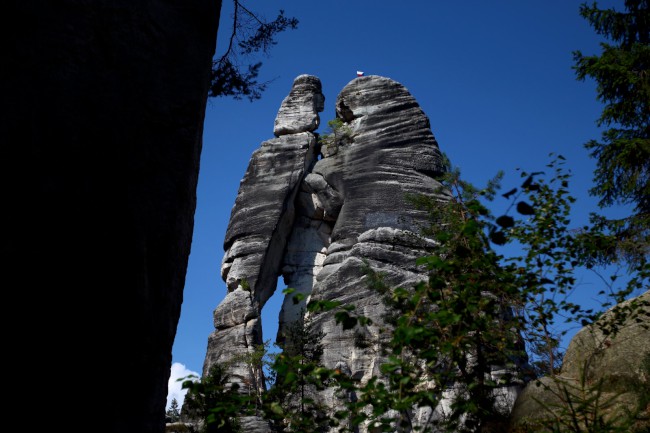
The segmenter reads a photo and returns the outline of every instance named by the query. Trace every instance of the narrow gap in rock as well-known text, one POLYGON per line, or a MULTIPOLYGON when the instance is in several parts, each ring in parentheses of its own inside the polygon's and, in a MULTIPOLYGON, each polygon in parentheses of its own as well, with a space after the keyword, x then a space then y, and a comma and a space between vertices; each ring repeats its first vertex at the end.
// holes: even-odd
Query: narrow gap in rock
MULTIPOLYGON (((283 280, 282 276, 278 277, 276 289, 274 293, 269 299, 264 306, 261 313, 262 323, 262 330, 263 340, 266 344, 268 341, 267 350, 269 354, 279 353, 282 350, 275 345, 279 323, 279 316, 284 298, 283 290, 285 290, 286 286, 283 280)), ((267 368, 265 366, 265 375, 268 376, 267 368)))

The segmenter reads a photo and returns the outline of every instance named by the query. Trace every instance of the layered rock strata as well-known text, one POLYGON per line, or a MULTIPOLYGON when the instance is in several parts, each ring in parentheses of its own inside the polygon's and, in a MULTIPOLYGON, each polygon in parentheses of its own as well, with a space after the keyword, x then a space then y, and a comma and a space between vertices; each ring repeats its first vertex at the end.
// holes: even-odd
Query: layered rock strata
MULTIPOLYGON (((308 317, 315 328, 322 332, 323 364, 347 373, 362 382, 380 374, 382 339, 387 337, 383 320, 386 310, 380 294, 368 286, 367 268, 383 273, 386 285, 409 287, 427 278, 426 269, 416 266, 416 259, 426 254, 433 242, 420 234, 429 223, 428 213, 416 205, 411 197, 426 196, 445 201, 450 198, 436 179, 444 170, 441 154, 428 119, 414 98, 405 87, 389 78, 370 76, 355 78, 341 91, 336 100, 336 122, 328 135, 317 140, 313 132, 320 124, 316 113, 323 110, 319 79, 304 75, 296 78, 290 94, 283 102, 275 122, 276 138, 266 142, 254 153, 239 191, 226 235, 222 274, 229 292, 214 313, 216 331, 210 337, 203 374, 215 363, 252 350, 255 344, 261 344, 261 308, 274 292, 278 275, 295 291, 285 298, 279 318, 278 342, 287 338, 287 326, 308 317), (332 312, 311 315, 304 310, 309 299, 334 301, 355 306, 356 313, 372 319, 373 324, 345 331, 336 322, 332 312), (296 292, 305 296, 301 302, 294 302, 296 292)), ((261 372, 248 371, 242 363, 232 368, 233 379, 242 383, 260 383, 261 372)), ((326 391, 316 398, 331 406, 337 400, 326 391)), ((514 401, 513 390, 506 390, 504 400, 514 401)))
POLYGON ((313 317, 324 332, 325 364, 349 372, 355 377, 368 377, 375 373, 378 362, 379 327, 385 308, 378 294, 367 286, 365 265, 385 274, 387 284, 407 286, 427 278, 422 268, 415 267, 416 258, 425 254, 427 241, 420 234, 427 223, 427 214, 408 199, 413 195, 435 196, 442 186, 433 178, 443 170, 439 148, 430 128, 429 121, 407 89, 395 81, 382 77, 368 76, 355 79, 342 90, 336 101, 336 112, 348 128, 339 142, 329 143, 322 159, 318 161, 305 181, 306 187, 312 191, 324 214, 333 217, 330 239, 320 272, 315 276, 311 293, 312 299, 335 300, 347 305, 355 305, 358 313, 373 319, 376 324, 364 330, 369 347, 360 350, 354 343, 355 333, 343 332, 329 314, 313 317))
MULTIPOLYGON (((295 79, 291 92, 283 102, 276 118, 274 131, 277 137, 264 142, 253 154, 246 173, 242 180, 232 212, 224 243, 225 255, 222 262, 221 274, 228 287, 228 292, 224 300, 214 311, 215 332, 210 335, 203 371, 205 376, 213 363, 230 361, 239 355, 250 353, 263 342, 260 318, 262 307, 275 291, 287 242, 292 232, 296 216, 296 199, 303 179, 316 161, 318 155, 316 137, 313 132, 319 125, 319 114, 323 109, 324 99, 319 78, 302 74, 295 79)), ((244 362, 235 364, 231 370, 231 379, 246 387, 263 388, 262 371, 251 371, 244 362)))

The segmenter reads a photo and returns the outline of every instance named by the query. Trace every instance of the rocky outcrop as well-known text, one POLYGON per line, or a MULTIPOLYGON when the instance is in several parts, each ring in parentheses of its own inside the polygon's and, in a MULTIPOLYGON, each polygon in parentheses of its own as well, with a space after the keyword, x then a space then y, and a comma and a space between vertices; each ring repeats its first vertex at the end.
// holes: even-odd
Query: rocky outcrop
POLYGON ((317 77, 305 74, 300 76, 295 79, 289 94, 282 102, 274 123, 274 134, 276 137, 284 135, 315 131, 320 126, 320 118, 318 113, 323 112, 325 99, 322 93, 321 82, 317 77))
MULTIPOLYGON (((442 170, 440 153, 427 118, 405 88, 392 80, 381 77, 365 77, 354 80, 342 91, 337 100, 337 115, 345 121, 347 133, 329 144, 330 149, 318 160, 320 149, 313 132, 320 124, 318 112, 323 110, 324 99, 318 77, 303 75, 296 78, 289 96, 283 101, 276 118, 274 131, 279 137, 264 142, 253 155, 241 184, 224 241, 225 254, 222 265, 222 276, 228 287, 227 296, 214 312, 215 332, 211 335, 204 368, 204 374, 214 362, 221 362, 262 342, 259 324, 261 308, 274 292, 278 276, 283 275, 285 284, 306 295, 351 302, 364 300, 358 307, 368 309, 369 316, 379 316, 379 300, 362 290, 363 260, 369 259, 384 270, 394 273, 393 283, 412 283, 423 278, 422 270, 415 269, 415 259, 428 242, 418 234, 426 222, 426 213, 408 201, 408 194, 435 194, 441 185, 431 177, 442 170), (327 277, 346 281, 342 286, 327 277)), ((303 317, 304 303, 292 303, 293 293, 285 301, 280 318, 280 339, 284 325, 303 317)), ((250 372, 234 369, 233 375, 242 381, 250 372)), ((331 359, 338 359, 338 354, 328 352, 331 359)))
MULTIPOLYGON (((336 321, 333 312, 308 315, 313 325, 322 332, 323 362, 326 367, 340 370, 363 383, 374 377, 381 377, 380 366, 385 360, 382 349, 391 328, 383 321, 387 311, 380 293, 369 286, 367 268, 382 274, 384 283, 389 287, 411 287, 429 277, 426 268, 416 266, 416 259, 426 255, 434 241, 422 235, 423 229, 429 227, 430 219, 427 212, 415 204, 413 197, 424 196, 443 201, 449 199, 448 193, 436 179, 444 170, 438 145, 431 131, 429 120, 407 89, 391 79, 368 75, 351 81, 339 94, 336 103, 336 115, 343 123, 338 132, 329 135, 320 159, 305 180, 305 189, 312 194, 315 211, 307 213, 311 221, 318 221, 319 217, 332 228, 329 240, 315 264, 311 286, 301 287, 285 274, 285 284, 310 294, 309 300, 339 301, 342 305, 354 305, 356 314, 370 318, 373 323, 346 331, 336 321)), ((495 403, 507 412, 512 406, 520 385, 514 382, 498 390, 495 403)), ((442 403, 435 410, 434 418, 444 416, 455 391, 445 392, 442 403)), ((431 410, 423 408, 412 414, 415 427, 419 420, 426 420, 431 410)), ((328 390, 318 397, 330 407, 336 407, 337 401, 328 390)), ((506 372, 495 366, 495 379, 506 372)))
POLYGON ((575 418, 579 424, 584 418, 597 415, 597 420, 618 425, 619 431, 647 431, 650 407, 638 406, 642 401, 647 406, 650 387, 650 290, 641 295, 616 306, 604 314, 595 324, 582 328, 572 339, 566 351, 559 374, 553 377, 544 377, 528 385, 517 399, 512 414, 513 431, 535 431, 538 425, 550 419, 560 419, 564 422, 570 422, 575 418), (611 334, 612 324, 617 328, 617 332, 611 334), (577 414, 571 415, 572 408, 578 408, 577 414), (634 422, 633 416, 646 422, 634 422))
MULTIPOLYGON (((261 309, 275 291, 285 249, 296 219, 296 200, 304 177, 316 161, 318 155, 316 137, 313 132, 319 125, 319 112, 323 110, 324 99, 319 78, 308 75, 301 75, 295 79, 290 95, 284 100, 276 118, 274 130, 277 137, 264 142, 253 154, 239 190, 232 212, 224 243, 225 254, 222 262, 221 273, 228 289, 225 299, 214 311, 215 331, 209 336, 208 347, 202 374, 207 374, 214 363, 230 364, 230 378, 248 392, 260 392, 264 390, 262 371, 251 367, 244 359, 263 343, 261 323, 261 309)), ((256 431, 261 429, 259 420, 252 419, 247 424, 258 425, 256 431)))
MULTIPOLYGON (((363 382, 379 374, 379 366, 383 362, 381 346, 387 335, 383 318, 387 310, 379 293, 368 286, 367 266, 383 274, 386 285, 408 287, 427 278, 426 268, 416 266, 416 259, 426 254, 433 241, 422 236, 422 229, 429 225, 428 213, 416 205, 412 198, 421 195, 447 201, 449 195, 435 178, 443 172, 442 157, 427 117, 406 87, 388 78, 376 76, 361 77, 349 82, 336 99, 336 122, 329 123, 333 131, 318 138, 313 132, 320 123, 317 113, 324 108, 320 81, 314 76, 303 75, 296 79, 289 95, 283 102, 275 122, 275 138, 266 142, 253 154, 233 209, 224 244, 226 252, 222 264, 222 276, 228 287, 227 295, 214 311, 215 332, 210 336, 203 371, 205 375, 214 363, 231 362, 231 378, 248 389, 261 390, 261 374, 237 359, 240 354, 251 353, 255 346, 261 344, 261 310, 276 288, 277 277, 283 275, 285 285, 295 290, 284 300, 277 339, 281 344, 288 337, 287 327, 308 317, 313 326, 323 334, 323 362, 326 367, 338 369, 363 382), (345 331, 336 323, 333 312, 314 314, 304 312, 308 300, 333 301, 355 306, 357 313, 372 319, 372 324, 345 331), (304 296, 298 303, 294 297, 297 293, 304 296)), ((335 405, 335 400, 327 391, 316 397, 322 404, 335 405)), ((511 406, 517 390, 506 389, 502 400, 511 406)), ((259 425, 253 431, 265 431, 259 425)))
POLYGON ((10 378, 9 388, 29 402, 47 394, 48 407, 29 421, 31 430, 51 430, 57 398, 65 396, 70 416, 65 428, 74 431, 161 433, 164 429, 164 416, 173 342, 180 313, 186 269, 191 244, 202 132, 211 66, 215 48, 221 0, 90 1, 68 0, 60 2, 9 2, 4 11, 15 29, 4 53, 0 125, 4 226, 1 246, 7 306, 13 317, 5 341, 16 364, 27 373, 10 378))
MULTIPOLYGON (((408 199, 410 195, 421 194, 445 199, 434 176, 442 172, 441 155, 427 118, 413 97, 401 84, 384 77, 369 76, 354 79, 338 94, 335 111, 344 124, 330 135, 322 151, 323 155, 306 179, 304 189, 311 195, 316 211, 306 215, 312 225, 320 219, 331 231, 322 253, 317 259, 312 278, 296 278, 296 273, 285 275, 285 284, 311 296, 309 300, 328 300, 355 306, 355 313, 371 318, 373 324, 345 332, 336 322, 332 312, 311 316, 313 325, 323 333, 323 365, 338 369, 363 382, 371 377, 380 375, 379 367, 382 362, 382 339, 387 336, 383 319, 386 309, 379 293, 368 286, 366 266, 384 274, 385 283, 393 287, 407 287, 427 278, 425 270, 416 266, 416 258, 425 255, 428 241, 420 235, 427 222, 427 214, 408 199), (298 285, 296 280, 312 284, 304 286, 298 285)), ((335 406, 336 400, 326 391, 319 396, 328 406, 335 406)), ((285 299, 285 307, 291 303, 285 299)))

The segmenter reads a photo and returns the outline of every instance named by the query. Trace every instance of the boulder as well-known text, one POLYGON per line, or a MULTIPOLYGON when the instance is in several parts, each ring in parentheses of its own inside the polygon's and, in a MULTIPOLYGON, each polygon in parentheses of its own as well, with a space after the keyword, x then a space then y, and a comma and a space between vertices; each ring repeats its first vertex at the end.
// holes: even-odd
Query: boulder
POLYGON ((572 338, 564 356, 562 366, 558 375, 541 378, 528 384, 516 401, 512 414, 512 431, 519 432, 531 431, 552 419, 559 419, 566 423, 575 420, 581 424, 586 418, 595 417, 603 422, 631 432, 645 432, 650 426, 650 330, 650 290, 639 296, 619 304, 602 315, 597 322, 583 328, 572 338), (578 409, 577 415, 570 415, 571 406, 578 409), (611 332, 614 326, 617 332, 611 332))

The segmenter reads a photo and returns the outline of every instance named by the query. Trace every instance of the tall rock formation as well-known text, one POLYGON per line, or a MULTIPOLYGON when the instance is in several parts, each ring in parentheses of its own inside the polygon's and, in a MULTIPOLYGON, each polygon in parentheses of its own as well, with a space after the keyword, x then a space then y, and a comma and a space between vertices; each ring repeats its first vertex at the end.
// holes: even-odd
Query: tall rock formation
MULTIPOLYGON (((338 123, 332 123, 333 131, 317 140, 313 132, 319 125, 318 112, 323 110, 320 82, 315 76, 301 75, 295 80, 290 94, 283 102, 275 122, 275 138, 266 142, 253 154, 233 209, 224 245, 222 276, 228 287, 227 295, 214 311, 215 332, 210 336, 203 371, 204 376, 214 363, 229 361, 261 344, 261 310, 276 288, 277 277, 283 275, 285 285, 296 290, 285 298, 279 319, 278 342, 289 337, 285 331, 290 324, 308 317, 315 328, 323 333, 323 365, 338 369, 363 382, 380 374, 379 367, 383 361, 381 346, 386 336, 383 319, 386 309, 380 294, 367 285, 367 266, 383 274, 385 283, 392 287, 408 287, 428 278, 426 268, 416 266, 416 259, 426 254, 433 241, 422 236, 422 230, 429 225, 428 214, 409 198, 422 195, 443 201, 450 198, 436 179, 444 170, 441 154, 428 119, 414 98, 404 86, 388 78, 376 76, 354 78, 340 93, 335 103, 338 123), (304 312, 307 300, 327 300, 355 306, 357 313, 372 319, 373 324, 345 331, 335 321, 333 312, 314 314, 304 312), (301 302, 293 302, 296 292, 305 295, 301 302)), ((240 384, 261 386, 261 371, 251 371, 245 363, 237 362, 231 368, 232 379, 240 384)), ((335 398, 326 390, 316 398, 333 406, 335 398)), ((259 421, 256 425, 249 424, 244 431, 263 431, 266 427, 259 421)), ((515 398, 511 389, 505 397, 509 405, 515 398)))
MULTIPOLYGON (((222 265, 221 274, 228 288, 227 296, 214 312, 215 331, 209 336, 208 347, 203 370, 204 377, 214 363, 226 363, 251 353, 263 342, 261 323, 261 309, 275 291, 284 252, 296 218, 296 199, 303 179, 316 161, 318 155, 316 137, 313 132, 320 124, 319 114, 323 109, 324 99, 319 78, 308 75, 301 75, 295 79, 290 94, 283 101, 275 122, 274 132, 277 137, 264 142, 253 154, 238 193, 224 241, 225 254, 222 265)), ((240 359, 230 371, 231 379, 247 390, 260 393, 264 388, 262 370, 255 369, 240 359)), ((264 431, 264 422, 255 416, 242 420, 244 431, 264 431)))
POLYGON ((16 412, 35 411, 28 421, 30 430, 48 430, 63 422, 66 430, 123 433, 161 433, 164 429, 164 415, 173 341, 180 313, 187 263, 191 244, 204 115, 221 5, 221 0, 66 1, 11 1, 3 7, 3 16, 13 24, 3 55, 2 106, 0 124, 4 227, 1 246, 6 307, 13 317, 4 327, 13 366, 22 373, 9 377, 12 400, 21 402, 16 412))

